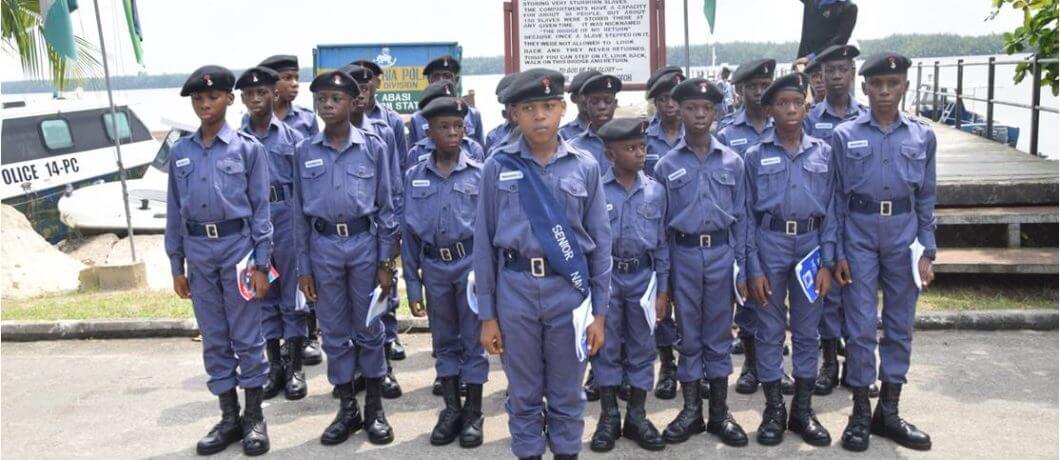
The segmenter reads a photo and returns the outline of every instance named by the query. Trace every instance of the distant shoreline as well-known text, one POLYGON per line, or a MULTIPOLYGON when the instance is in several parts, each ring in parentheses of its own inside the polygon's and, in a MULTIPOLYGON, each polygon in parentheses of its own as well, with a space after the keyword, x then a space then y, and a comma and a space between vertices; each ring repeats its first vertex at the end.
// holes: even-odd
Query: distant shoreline
MULTIPOLYGON (((864 55, 886 50, 898 52, 913 58, 1003 54, 1004 37, 1000 34, 977 36, 964 36, 952 34, 903 34, 878 39, 862 40, 858 43, 864 55)), ((798 50, 798 42, 791 41, 780 43, 752 42, 735 42, 712 45, 719 64, 725 63, 731 66, 757 58, 772 58, 782 61, 791 61, 798 50)), ((150 89, 180 87, 186 78, 186 74, 146 74, 114 76, 111 81, 114 90, 150 89)), ((504 56, 467 57, 462 60, 463 75, 479 75, 502 74, 504 67, 504 56)), ((0 93, 7 94, 51 93, 54 88, 49 80, 20 80, 0 83, 0 93)), ((708 45, 698 44, 689 47, 690 60, 693 66, 709 65, 711 58, 711 49, 708 45)), ((104 85, 101 78, 81 81, 69 81, 68 92, 80 86, 86 91, 104 90, 104 85)), ((668 63, 679 64, 684 62, 684 46, 668 46, 668 63)), ((312 67, 300 69, 302 77, 306 82, 312 74, 312 67)))

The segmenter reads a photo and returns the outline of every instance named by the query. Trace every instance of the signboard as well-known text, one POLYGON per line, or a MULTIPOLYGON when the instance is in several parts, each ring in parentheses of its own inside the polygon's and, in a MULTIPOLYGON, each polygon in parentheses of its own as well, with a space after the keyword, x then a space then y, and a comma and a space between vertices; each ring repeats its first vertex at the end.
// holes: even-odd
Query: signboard
POLYGON ((504 8, 510 24, 506 24, 505 30, 509 35, 509 46, 505 53, 510 60, 509 71, 538 67, 551 68, 564 74, 568 80, 581 71, 591 69, 616 76, 633 89, 641 88, 652 72, 665 58, 665 47, 660 39, 661 4, 660 0, 514 0, 504 8))
POLYGON ((340 68, 356 60, 368 60, 376 63, 383 69, 382 84, 376 95, 377 103, 403 114, 410 114, 416 111, 420 94, 428 84, 426 77, 422 75, 423 68, 432 60, 447 55, 461 60, 462 48, 454 42, 444 43, 361 44, 318 45, 314 52, 314 75, 340 68))

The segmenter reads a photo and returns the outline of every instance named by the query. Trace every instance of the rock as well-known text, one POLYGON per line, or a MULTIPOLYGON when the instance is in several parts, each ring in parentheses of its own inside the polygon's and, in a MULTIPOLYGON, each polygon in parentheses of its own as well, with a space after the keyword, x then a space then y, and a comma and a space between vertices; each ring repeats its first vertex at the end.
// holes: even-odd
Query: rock
POLYGON ((2 205, 2 210, 0 214, 3 224, 0 230, 2 237, 0 244, 0 257, 2 264, 0 271, 0 286, 3 298, 27 298, 51 292, 78 290, 79 285, 79 273, 85 266, 73 258, 54 248, 34 230, 26 217, 10 205, 2 205))
MULTIPOLYGON (((148 286, 152 289, 168 289, 172 287, 172 277, 170 273, 169 260, 165 252, 164 235, 158 234, 150 234, 148 235, 135 235, 134 239, 138 260, 145 263, 148 286)), ((124 265, 132 262, 128 237, 124 237, 115 243, 106 259, 106 265, 124 265)))
POLYGON ((112 233, 97 235, 86 238, 74 244, 67 242, 69 247, 63 249, 67 254, 73 258, 87 265, 101 265, 106 263, 114 245, 119 239, 117 235, 112 233))

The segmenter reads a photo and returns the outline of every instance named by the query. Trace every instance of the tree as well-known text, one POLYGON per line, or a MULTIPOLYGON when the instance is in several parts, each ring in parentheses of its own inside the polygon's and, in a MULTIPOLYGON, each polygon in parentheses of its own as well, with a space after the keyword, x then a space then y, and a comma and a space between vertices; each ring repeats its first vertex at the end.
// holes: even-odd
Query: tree
MULTIPOLYGON (((1033 53, 1031 58, 1017 65, 1014 79, 1014 83, 1020 83, 1029 73, 1034 72, 1032 58, 1045 59, 1056 59, 1058 55, 1058 0, 993 0, 994 10, 988 19, 993 19, 1005 5, 1010 5, 1013 9, 1022 10, 1024 19, 1022 25, 1012 32, 1004 33, 1006 53, 1011 54, 1025 52, 1033 53)), ((1060 66, 1055 62, 1040 64, 1043 74, 1041 85, 1050 87, 1054 95, 1060 94, 1060 66)))
POLYGON ((43 36, 43 24, 38 0, 2 0, 1 9, 2 21, 2 38, 4 52, 18 56, 24 73, 34 78, 42 79, 49 74, 57 91, 64 91, 70 82, 99 77, 102 73, 102 64, 98 57, 99 51, 93 44, 82 37, 74 35, 77 48, 77 60, 69 61, 58 54, 48 46, 43 36))

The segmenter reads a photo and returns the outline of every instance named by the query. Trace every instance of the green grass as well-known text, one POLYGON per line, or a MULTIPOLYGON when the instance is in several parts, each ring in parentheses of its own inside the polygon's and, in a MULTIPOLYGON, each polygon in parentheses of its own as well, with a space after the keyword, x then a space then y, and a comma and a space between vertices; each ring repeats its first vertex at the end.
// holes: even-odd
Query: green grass
POLYGON ((1015 277, 976 275, 951 276, 936 280, 936 284, 922 293, 917 307, 919 311, 937 311, 1006 310, 1041 309, 1057 309, 1059 298, 1056 277, 1015 277))

